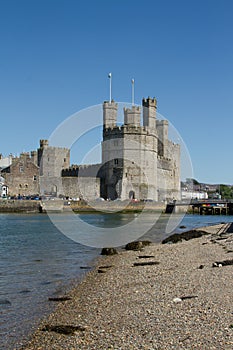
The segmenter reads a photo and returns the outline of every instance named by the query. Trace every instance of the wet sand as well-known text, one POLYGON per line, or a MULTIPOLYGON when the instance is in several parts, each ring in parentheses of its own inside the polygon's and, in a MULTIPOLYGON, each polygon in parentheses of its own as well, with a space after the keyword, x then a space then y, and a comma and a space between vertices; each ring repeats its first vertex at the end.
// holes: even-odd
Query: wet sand
POLYGON ((97 262, 96 268, 87 274, 83 280, 69 294, 69 300, 59 302, 53 314, 44 320, 24 349, 30 350, 65 349, 96 349, 100 350, 111 349, 203 349, 218 349, 227 350, 233 349, 233 265, 218 264, 213 268, 213 263, 233 260, 233 231, 230 224, 220 224, 199 229, 209 233, 199 238, 174 244, 154 244, 145 247, 140 251, 120 251, 117 255, 100 258, 97 262), (70 329, 66 326, 75 327, 70 329))

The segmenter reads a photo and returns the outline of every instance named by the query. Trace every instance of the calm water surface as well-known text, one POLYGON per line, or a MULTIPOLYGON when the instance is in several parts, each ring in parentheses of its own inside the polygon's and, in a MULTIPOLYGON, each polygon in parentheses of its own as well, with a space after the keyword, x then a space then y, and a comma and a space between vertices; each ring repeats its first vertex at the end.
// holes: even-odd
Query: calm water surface
MULTIPOLYGON (((79 268, 83 266, 91 266, 93 261, 100 253, 100 249, 88 247, 74 242, 61 234, 51 222, 47 215, 39 214, 0 214, 0 349, 12 349, 19 348, 26 340, 31 331, 38 326, 39 319, 51 311, 54 304, 48 301, 48 297, 64 294, 71 281, 81 278, 84 270, 79 268)), ((87 214, 79 216, 91 225, 107 227, 114 227, 134 219, 134 214, 87 214)), ((185 225, 186 229, 222 222, 233 222, 233 216, 210 216, 186 215, 178 225, 177 232, 182 231, 178 226, 185 225)), ((169 234, 164 234, 168 216, 162 215, 155 225, 144 237, 158 243, 169 234)), ((153 213, 144 215, 143 220, 153 220, 153 213)))

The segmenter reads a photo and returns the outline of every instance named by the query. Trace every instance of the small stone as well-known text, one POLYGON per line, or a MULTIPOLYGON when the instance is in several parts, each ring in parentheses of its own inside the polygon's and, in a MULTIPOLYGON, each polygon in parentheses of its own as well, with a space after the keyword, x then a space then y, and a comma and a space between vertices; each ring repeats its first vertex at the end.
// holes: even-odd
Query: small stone
POLYGON ((182 302, 182 299, 178 297, 174 298, 173 301, 174 303, 178 303, 182 302))

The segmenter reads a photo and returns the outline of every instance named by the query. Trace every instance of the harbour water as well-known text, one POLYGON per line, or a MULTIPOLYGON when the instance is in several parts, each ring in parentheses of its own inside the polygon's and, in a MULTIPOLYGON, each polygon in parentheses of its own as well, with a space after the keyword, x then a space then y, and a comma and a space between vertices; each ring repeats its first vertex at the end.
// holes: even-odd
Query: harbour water
MULTIPOLYGON (((62 234, 51 222, 47 214, 0 214, 0 333, 0 349, 19 349, 27 339, 29 335, 38 325, 39 320, 53 309, 54 303, 48 301, 49 297, 61 295, 82 277, 84 271, 83 266, 92 266, 94 260, 100 253, 100 249, 82 245, 71 240, 62 234)), ((115 227, 133 219, 134 214, 83 214, 81 219, 93 226, 115 227)), ((185 230, 197 227, 223 222, 233 222, 233 216, 209 216, 187 215, 178 224, 176 232, 184 231, 180 226, 185 226, 185 230)), ((158 243, 169 234, 164 233, 169 216, 161 215, 154 227, 143 237, 158 243)), ((142 220, 153 220, 153 212, 144 215, 142 220)))

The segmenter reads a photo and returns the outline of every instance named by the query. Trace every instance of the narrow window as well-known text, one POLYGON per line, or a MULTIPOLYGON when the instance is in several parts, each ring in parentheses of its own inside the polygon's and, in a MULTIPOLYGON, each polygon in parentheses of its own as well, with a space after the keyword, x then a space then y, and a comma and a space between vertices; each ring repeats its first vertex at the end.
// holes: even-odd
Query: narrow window
POLYGON ((118 163, 118 159, 114 159, 114 164, 117 165, 118 163))
POLYGON ((37 180, 37 176, 35 174, 33 177, 33 181, 36 181, 37 180))

